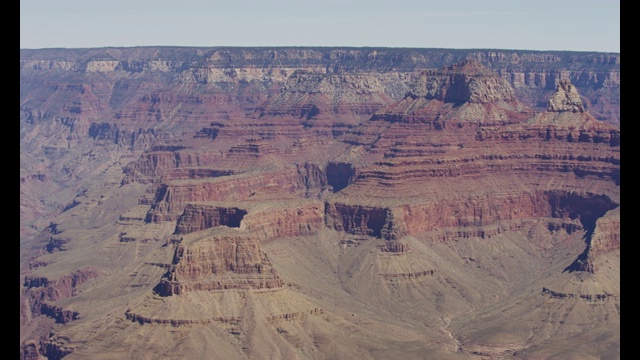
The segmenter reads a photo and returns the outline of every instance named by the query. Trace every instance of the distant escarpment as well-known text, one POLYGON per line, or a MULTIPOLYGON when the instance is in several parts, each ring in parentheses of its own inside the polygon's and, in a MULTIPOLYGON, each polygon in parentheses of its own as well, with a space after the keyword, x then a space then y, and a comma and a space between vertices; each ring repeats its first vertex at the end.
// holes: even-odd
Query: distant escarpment
MULTIPOLYGON (((244 109, 261 108, 263 112, 282 115, 283 111, 291 115, 311 118, 326 111, 339 113, 344 109, 350 112, 372 111, 392 98, 399 99, 407 92, 411 79, 424 69, 437 69, 467 60, 476 61, 506 80, 523 101, 531 106, 539 106, 554 89, 560 79, 568 79, 579 88, 592 106, 597 118, 619 125, 620 53, 565 52, 559 51, 416 49, 368 48, 199 48, 141 47, 132 48, 21 50, 21 76, 32 81, 20 89, 25 94, 44 82, 43 74, 57 79, 48 92, 71 91, 78 95, 74 102, 57 105, 71 110, 74 115, 112 110, 122 119, 161 121, 168 116, 185 116, 190 108, 193 112, 190 117, 212 114, 233 114, 244 109), (103 85, 93 90, 83 85, 87 76, 103 85), (174 84, 189 87, 189 92, 167 90, 174 84), (287 110, 279 105, 292 101, 300 104, 287 110), (103 91, 112 91, 109 102, 100 99, 103 91), (100 74, 114 74, 115 80, 101 79, 100 74), (274 100, 265 105, 263 101, 275 95, 274 100), (86 94, 97 92, 91 99, 85 99, 86 94)), ((23 104, 24 111, 32 107, 23 104)))

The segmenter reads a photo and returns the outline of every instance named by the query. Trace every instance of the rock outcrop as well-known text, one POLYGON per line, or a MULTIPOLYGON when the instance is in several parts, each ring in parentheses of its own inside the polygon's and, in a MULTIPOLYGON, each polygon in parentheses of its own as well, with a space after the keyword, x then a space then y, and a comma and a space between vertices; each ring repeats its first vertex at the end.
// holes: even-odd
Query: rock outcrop
POLYGON ((557 129, 570 131, 567 139, 570 141, 589 141, 594 137, 593 141, 604 141, 597 138, 609 132, 609 142, 615 144, 619 139, 619 129, 615 127, 597 120, 593 117, 590 113, 586 112, 575 86, 570 83, 568 79, 563 79, 558 85, 556 91, 549 101, 546 111, 535 115, 526 123, 536 126, 542 126, 547 127, 548 131, 557 129), (573 135, 579 130, 579 135, 573 135))
POLYGON ((212 205, 203 205, 187 204, 182 215, 178 218, 175 234, 186 234, 218 226, 225 226, 238 228, 243 218, 248 211, 234 207, 216 207, 212 205))
POLYGON ((479 125, 503 125, 510 122, 519 122, 531 115, 531 109, 516 100, 513 89, 508 82, 475 61, 470 60, 438 70, 430 70, 422 72, 414 82, 404 99, 390 105, 379 111, 372 119, 395 123, 421 123, 433 129, 440 130, 452 125, 460 126, 479 125))
POLYGON ((153 290, 162 296, 178 295, 192 291, 209 291, 231 289, 274 289, 282 287, 284 283, 279 277, 273 268, 267 256, 261 249, 259 242, 252 238, 244 236, 225 235, 227 236, 213 236, 196 244, 185 245, 181 244, 176 248, 171 269, 153 290))
MULTIPOLYGON (((490 193, 481 197, 453 198, 432 203, 399 205, 380 208, 338 203, 327 203, 325 212, 328 227, 354 235, 364 235, 389 240, 395 240, 407 235, 413 236, 431 232, 433 241, 447 241, 457 237, 487 237, 521 228, 520 221, 540 218, 577 219, 582 223, 582 228, 593 228, 595 219, 599 219, 608 211, 616 207, 616 203, 609 198, 587 193, 566 193, 555 191, 543 192, 503 194, 490 193)), ((595 247, 607 251, 619 248, 619 233, 614 230, 620 223, 597 220, 602 222, 599 240, 602 244, 595 247)))
POLYGON ((575 87, 570 82, 568 79, 562 79, 557 86, 556 92, 549 101, 547 108, 547 111, 554 112, 561 112, 565 111, 578 112, 584 112, 585 110, 579 95, 575 87))
POLYGON ((76 287, 89 280, 98 277, 100 274, 97 269, 90 267, 86 267, 77 270, 68 275, 63 276, 58 279, 53 281, 45 277, 35 276, 25 276, 24 280, 23 287, 27 289, 37 289, 38 295, 32 290, 30 294, 35 295, 32 310, 37 313, 39 305, 43 305, 41 301, 49 301, 54 302, 61 299, 65 299, 75 295, 76 287))
POLYGON ((262 250, 261 245, 277 238, 308 236, 316 234, 324 226, 322 203, 315 201, 276 202, 266 208, 249 200, 246 205, 248 210, 226 207, 215 207, 210 204, 188 204, 179 220, 174 235, 179 238, 170 269, 160 283, 156 286, 155 291, 162 296, 178 295, 190 291, 208 291, 230 289, 278 289, 284 284, 273 268, 266 253, 262 250), (213 229, 211 235, 204 235, 206 229, 213 229))
POLYGON ((31 358, 39 358, 37 354, 47 353, 46 342, 50 335, 48 329, 51 325, 45 321, 39 321, 38 316, 44 316, 59 324, 65 324, 77 319, 82 315, 77 311, 67 309, 54 305, 57 301, 68 299, 76 295, 78 287, 84 283, 100 276, 100 272, 94 267, 83 267, 54 280, 41 276, 25 276, 21 289, 20 300, 20 334, 21 342, 25 341, 21 346, 21 357, 26 359, 31 358))
POLYGON ((423 72, 407 95, 413 98, 421 97, 459 104, 467 102, 474 103, 491 103, 499 101, 512 101, 516 100, 513 89, 508 82, 487 69, 476 61, 469 60, 458 64, 452 65, 441 70, 423 72))
POLYGON ((190 202, 223 201, 231 201, 246 200, 253 194, 270 187, 276 187, 283 198, 293 194, 303 194, 311 187, 320 188, 321 184, 314 183, 314 179, 309 179, 306 175, 306 170, 302 172, 302 167, 296 166, 283 171, 262 173, 255 175, 250 174, 217 178, 210 178, 198 180, 179 180, 160 185, 156 193, 154 203, 147 217, 148 222, 172 221, 177 219, 183 211, 185 205, 190 202))
POLYGON ((596 222, 589 224, 589 230, 586 235, 587 247, 584 252, 566 269, 570 271, 584 271, 594 273, 599 269, 599 257, 607 253, 620 249, 620 209, 618 207, 598 216, 596 222))

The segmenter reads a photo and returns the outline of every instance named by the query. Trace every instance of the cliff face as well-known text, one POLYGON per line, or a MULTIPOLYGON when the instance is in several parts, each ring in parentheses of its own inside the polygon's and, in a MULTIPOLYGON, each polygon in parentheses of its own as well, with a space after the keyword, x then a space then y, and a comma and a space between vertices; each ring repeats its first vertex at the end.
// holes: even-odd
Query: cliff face
POLYGON ((99 272, 94 267, 83 267, 57 279, 51 279, 39 276, 26 276, 21 288, 20 299, 20 324, 21 358, 26 359, 39 359, 42 354, 46 352, 46 343, 50 336, 51 323, 65 324, 78 318, 82 315, 77 311, 62 308, 53 304, 58 301, 70 298, 76 295, 78 289, 82 284, 100 276, 99 272))
POLYGON ((230 236, 225 237, 214 237, 205 242, 189 247, 177 246, 172 265, 175 267, 163 278, 154 290, 162 296, 180 295, 186 292, 202 290, 206 291, 230 289, 268 289, 281 287, 283 283, 274 271, 268 258, 261 250, 258 242, 252 239, 230 236))
POLYGON ((467 102, 476 103, 489 103, 499 101, 512 101, 516 100, 513 90, 507 81, 497 76, 477 62, 468 60, 441 70, 423 72, 408 95, 414 98, 421 97, 459 104, 467 102))
POLYGON ((619 54, 421 49, 231 48, 110 48, 21 51, 21 256, 25 266, 21 275, 21 357, 101 357, 108 351, 126 356, 161 350, 167 356, 254 358, 257 353, 274 358, 309 358, 310 352, 345 358, 376 356, 372 341, 389 350, 388 357, 403 357, 409 340, 423 353, 438 359, 461 351, 470 356, 502 356, 518 352, 542 358, 559 346, 556 341, 575 341, 576 333, 601 345, 589 347, 587 356, 614 356, 619 333, 619 303, 620 193, 619 54), (100 286, 73 289, 100 274, 100 286), (598 309, 583 308, 582 301, 597 302, 598 309), (575 330, 587 322, 591 330, 575 330))

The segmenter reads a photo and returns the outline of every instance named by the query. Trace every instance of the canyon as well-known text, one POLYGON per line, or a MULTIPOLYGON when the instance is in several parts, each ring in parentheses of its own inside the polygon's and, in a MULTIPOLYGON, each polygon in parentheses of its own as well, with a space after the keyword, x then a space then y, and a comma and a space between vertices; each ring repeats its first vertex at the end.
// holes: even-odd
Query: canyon
POLYGON ((620 359, 620 54, 552 51, 361 48, 219 48, 143 47, 125 48, 20 50, 20 350, 22 359, 153 359, 157 358, 284 359, 620 359))

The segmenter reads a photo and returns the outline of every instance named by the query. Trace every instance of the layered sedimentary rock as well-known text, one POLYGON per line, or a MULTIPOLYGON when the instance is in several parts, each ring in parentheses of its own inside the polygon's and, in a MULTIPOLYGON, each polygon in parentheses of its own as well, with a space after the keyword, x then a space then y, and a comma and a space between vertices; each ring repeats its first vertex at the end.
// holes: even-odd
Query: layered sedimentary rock
MULTIPOLYGON (((32 310, 37 313, 38 307, 42 305, 41 301, 50 301, 54 302, 60 299, 68 298, 74 295, 75 288, 85 282, 100 275, 95 268, 88 267, 79 269, 68 275, 63 276, 57 280, 53 281, 45 277, 25 277, 23 286, 27 289, 37 289, 40 295, 33 297, 34 300, 32 310)), ((32 290, 31 294, 36 293, 32 290)))
POLYGON ((179 180, 160 185, 155 196, 155 201, 147 217, 147 221, 152 222, 174 220, 182 213, 184 205, 189 202, 245 200, 262 189, 276 186, 281 196, 285 197, 291 194, 303 194, 310 188, 320 188, 320 184, 316 183, 314 178, 310 179, 306 176, 306 170, 301 165, 278 172, 267 172, 255 175, 241 175, 216 179, 211 178, 199 180, 179 180))
POLYGON ((261 242, 267 242, 274 239, 292 237, 313 235, 323 228, 324 222, 324 208, 322 203, 317 201, 306 201, 301 203, 293 202, 285 202, 269 208, 261 209, 257 208, 247 216, 245 224, 247 230, 255 234, 259 238, 261 242))
POLYGON ((572 85, 568 79, 562 79, 557 86, 557 90, 550 100, 546 111, 557 112, 569 111, 574 112, 584 112, 585 110, 579 95, 574 85, 572 85))
MULTIPOLYGON (((360 170, 356 188, 364 182, 387 186, 406 186, 409 182, 423 178, 448 178, 481 177, 486 178, 488 174, 495 174, 498 178, 507 173, 511 176, 537 169, 540 173, 572 172, 579 176, 594 175, 618 179, 619 151, 619 129, 595 120, 589 113, 558 109, 536 114, 516 100, 512 100, 510 92, 506 93, 483 104, 466 102, 461 105, 441 100, 446 95, 415 97, 411 95, 375 115, 370 122, 364 123, 345 136, 346 140, 352 143, 371 146, 371 153, 380 152, 373 165, 360 170)), ((440 73, 435 73, 434 77, 456 78, 456 68, 449 68, 440 73)), ((470 82, 461 76, 458 81, 452 81, 452 87, 462 87, 470 82)), ((499 81, 495 75, 484 75, 492 81, 499 81)))
POLYGON ((424 97, 428 99, 436 99, 443 102, 456 103, 490 103, 498 101, 516 101, 513 89, 506 80, 496 76, 478 62, 469 60, 458 64, 452 65, 441 70, 423 72, 415 83, 408 94, 411 98, 424 97))
POLYGON ((185 208, 183 214, 178 218, 175 234, 185 234, 218 226, 239 227, 243 217, 247 214, 246 210, 233 207, 218 207, 210 205, 209 206, 203 205, 188 204, 185 208))
POLYGON ((612 251, 620 248, 620 209, 616 208, 606 213, 596 221, 595 226, 594 233, 591 240, 590 249, 591 256, 596 257, 598 253, 603 253, 612 251))
POLYGON ((220 226, 239 228, 255 234, 260 241, 264 242, 276 238, 302 236, 311 235, 315 233, 323 226, 324 208, 322 203, 318 201, 283 201, 276 199, 270 199, 272 204, 266 207, 260 205, 260 200, 251 197, 248 202, 240 202, 245 209, 234 207, 224 207, 211 203, 194 202, 186 205, 182 214, 177 221, 177 225, 174 234, 187 234, 220 226))
POLYGON ((178 295, 186 291, 236 289, 272 289, 281 287, 283 284, 272 267, 268 257, 261 248, 261 244, 280 238, 307 236, 316 234, 324 225, 322 204, 317 201, 280 201, 272 200, 272 205, 266 207, 253 199, 245 203, 247 210, 229 207, 221 207, 203 203, 194 203, 186 205, 183 213, 178 220, 174 235, 180 239, 176 248, 170 270, 154 290, 163 296, 178 295), (203 230, 213 229, 212 235, 202 235, 203 230))
MULTIPOLYGON (((581 90, 584 101, 597 119, 619 125, 619 54, 549 52, 422 49, 238 48, 138 48, 132 49, 109 48, 105 49, 69 49, 21 50, 21 124, 22 153, 42 153, 49 163, 58 158, 85 162, 84 167, 55 165, 48 174, 57 174, 50 186, 60 189, 59 184, 70 187, 66 197, 72 196, 83 188, 72 179, 88 179, 92 170, 87 162, 104 161, 98 153, 80 149, 82 143, 132 150, 120 153, 125 163, 138 152, 165 143, 181 142, 172 128, 191 128, 209 140, 227 131, 227 136, 263 136, 268 127, 256 128, 228 126, 248 115, 254 118, 273 110, 278 114, 288 113, 297 124, 289 131, 279 131, 288 136, 300 137, 305 127, 316 134, 339 135, 373 112, 404 96, 413 86, 413 80, 425 69, 436 69, 465 60, 475 60, 494 71, 511 84, 516 95, 531 107, 544 104, 561 79, 568 79, 581 90), (36 140, 35 133, 53 134, 46 144, 36 140), (85 157, 74 160, 70 148, 84 153, 85 157)), ((63 206, 57 201, 43 209, 41 213, 53 214, 63 206)), ((38 204, 25 193, 25 205, 38 204)))
POLYGON ((615 251, 620 249, 620 228, 619 207, 600 215, 595 223, 591 223, 587 235, 587 240, 588 246, 580 256, 567 269, 571 271, 585 271, 593 273, 597 271, 599 267, 600 257, 607 253, 615 251))
POLYGON ((615 357, 619 331, 619 281, 620 214, 619 54, 419 49, 270 49, 113 48, 107 49, 21 51, 21 151, 31 155, 21 157, 21 192, 27 264, 21 276, 22 307, 21 357, 88 358, 117 353, 123 357, 158 351, 167 356, 254 358, 259 354, 276 358, 352 357, 418 357, 536 355, 539 350, 557 351, 556 339, 570 342, 581 336, 598 345, 587 349, 589 356, 615 357), (55 287, 47 273, 67 274, 89 262, 93 267, 84 280, 100 275, 100 285, 78 294, 55 287), (34 221, 36 214, 46 214, 56 221, 34 221), (40 318, 41 332, 25 326, 40 318), (49 193, 46 202, 29 198, 49 193), (46 227, 36 238, 25 237, 46 227))
MULTIPOLYGON (((608 211, 616 207, 616 203, 608 197, 587 193, 565 193, 558 191, 547 192, 501 193, 488 193, 484 196, 470 196, 466 198, 452 198, 431 203, 398 205, 385 207, 376 207, 335 203, 328 203, 326 209, 327 225, 334 229, 356 235, 365 235, 390 240, 400 239, 404 236, 431 233, 434 241, 446 241, 458 237, 489 237, 498 233, 515 230, 522 226, 520 222, 539 218, 576 219, 582 223, 581 228, 593 228, 595 219, 599 219, 608 211)), ((602 222, 596 247, 608 251, 619 248, 619 232, 614 231, 620 223, 597 220, 602 222)))
POLYGON ((52 319, 55 323, 64 324, 79 318, 81 314, 77 311, 62 308, 53 304, 58 301, 70 298, 76 295, 77 288, 84 283, 100 276, 99 271, 93 267, 86 267, 76 270, 55 280, 40 276, 26 276, 21 289, 20 300, 20 320, 21 358, 39 358, 38 354, 46 353, 43 348, 50 335, 48 330, 52 324, 46 319, 52 319))
POLYGON ((391 93, 390 85, 403 86, 403 76, 395 73, 385 74, 349 74, 309 71, 300 70, 293 73, 287 80, 279 94, 265 106, 259 109, 261 116, 281 116, 286 115, 313 121, 314 124, 319 119, 334 118, 341 115, 346 118, 356 115, 367 117, 385 104, 393 100, 395 94, 391 93))
POLYGON ((231 289, 269 289, 278 288, 283 285, 283 281, 278 277, 267 256, 261 249, 258 241, 248 237, 230 235, 225 236, 214 236, 198 243, 189 246, 179 245, 176 249, 170 272, 159 283, 155 291, 162 296, 180 295, 185 292, 201 290, 205 291, 231 289))
POLYGON ((328 220, 327 225, 335 230, 342 231, 355 235, 363 235, 389 239, 395 239, 397 235, 393 232, 398 230, 392 226, 399 226, 392 222, 392 214, 389 208, 371 207, 357 205, 353 206, 337 203, 327 204, 326 211, 328 220))
MULTIPOLYGON (((596 219, 618 205, 619 163, 619 128, 595 120, 582 106, 574 86, 565 80, 560 83, 545 112, 535 113, 517 101, 502 80, 475 62, 466 63, 423 74, 406 98, 374 115, 373 120, 351 131, 349 141, 358 144, 369 144, 374 151, 378 148, 387 150, 371 165, 360 168, 357 181, 338 197, 352 199, 366 193, 360 201, 369 204, 385 204, 363 214, 359 205, 349 207, 347 211, 335 211, 337 205, 330 206, 329 218, 342 219, 331 223, 334 228, 357 234, 365 234, 390 239, 442 229, 460 229, 454 233, 482 237, 498 230, 487 228, 502 223, 503 231, 511 227, 504 222, 542 217, 580 218, 585 228, 593 228, 593 214, 579 214, 582 208, 597 212, 596 219), (543 178, 552 179, 563 173, 567 175, 561 187, 545 185, 543 178), (583 194, 578 184, 587 178, 596 192, 583 194), (424 181, 437 181, 445 178, 447 183, 429 188, 424 181), (404 203, 404 211, 394 210, 393 204, 404 203), (406 123, 415 124, 408 133, 406 123), (479 103, 486 106, 479 108, 471 108, 479 103), (527 176, 531 171, 535 171, 536 177, 527 176), (568 206, 575 210, 559 210, 568 206), (477 229, 461 230, 471 226, 477 229)), ((583 258, 576 267, 585 270, 593 268, 583 258)), ((448 239, 445 234, 433 237, 448 239)))

